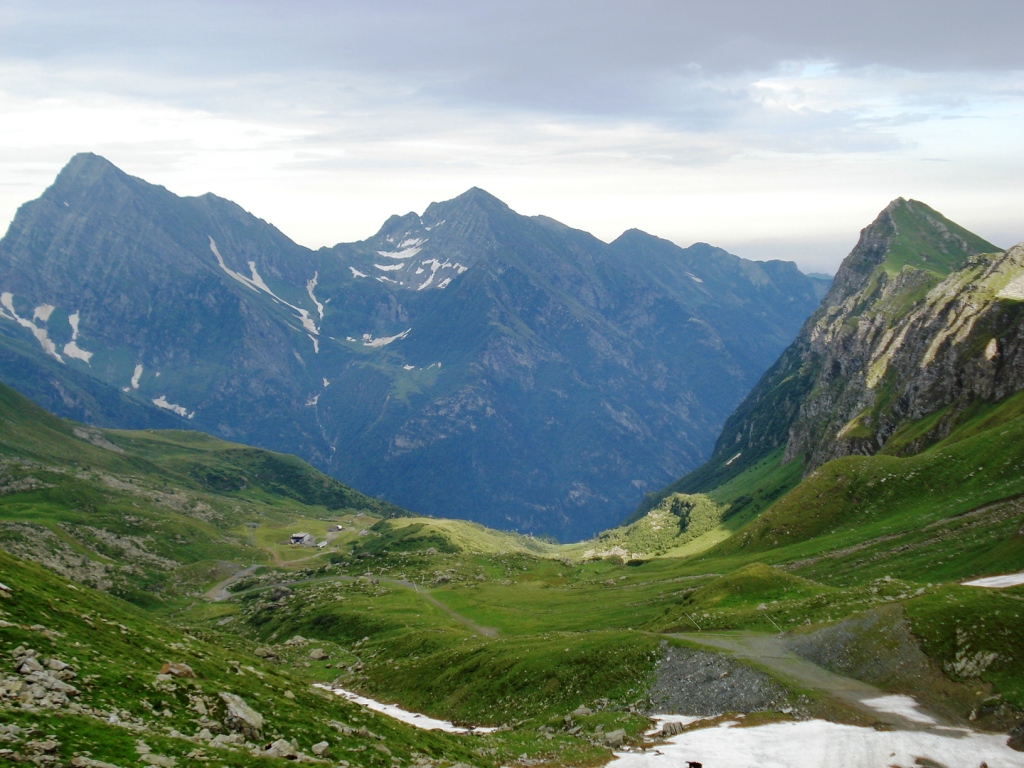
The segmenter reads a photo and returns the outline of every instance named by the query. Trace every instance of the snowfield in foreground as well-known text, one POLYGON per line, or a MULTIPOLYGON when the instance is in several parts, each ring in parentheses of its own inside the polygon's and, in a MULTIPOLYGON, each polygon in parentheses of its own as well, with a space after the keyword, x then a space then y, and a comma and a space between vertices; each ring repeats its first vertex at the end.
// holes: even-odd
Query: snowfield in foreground
MULTIPOLYGON (((620 752, 609 765, 618 768, 675 768, 687 765, 688 761, 700 762, 708 768, 874 768, 921 766, 920 757, 951 768, 978 768, 984 762, 991 768, 1024 768, 1024 753, 1017 752, 1006 746, 1007 736, 999 734, 983 734, 965 729, 936 727, 919 731, 877 731, 871 728, 842 725, 820 720, 789 722, 742 728, 734 721, 672 737, 667 743, 643 752, 620 752)), ((670 718, 657 718, 659 725, 670 718)))

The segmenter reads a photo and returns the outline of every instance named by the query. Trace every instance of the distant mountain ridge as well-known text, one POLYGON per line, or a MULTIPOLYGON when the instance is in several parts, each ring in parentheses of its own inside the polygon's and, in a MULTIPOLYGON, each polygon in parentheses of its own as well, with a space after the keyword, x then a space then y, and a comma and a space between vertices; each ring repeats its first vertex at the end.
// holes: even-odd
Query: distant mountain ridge
POLYGON ((347 484, 421 513, 467 518, 498 527, 579 539, 614 522, 643 494, 700 462, 726 416, 798 330, 828 286, 785 262, 749 262, 702 243, 685 248, 632 229, 610 244, 544 217, 524 217, 479 188, 415 214, 391 217, 369 240, 312 251, 215 194, 186 199, 128 175, 97 155, 75 155, 42 197, 23 206, 0 244, 0 354, 3 380, 58 414, 109 427, 185 427, 299 456, 347 484))

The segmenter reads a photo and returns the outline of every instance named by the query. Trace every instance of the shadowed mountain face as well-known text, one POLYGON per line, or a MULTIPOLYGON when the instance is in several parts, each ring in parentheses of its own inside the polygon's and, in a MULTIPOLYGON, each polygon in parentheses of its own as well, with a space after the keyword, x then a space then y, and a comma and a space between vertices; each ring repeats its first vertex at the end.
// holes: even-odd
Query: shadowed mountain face
POLYGON ((643 494, 700 463, 726 417, 791 339, 828 286, 783 262, 752 263, 702 243, 684 249, 636 230, 609 244, 543 217, 523 217, 478 188, 417 215, 394 216, 366 241, 311 252, 228 201, 209 195, 186 199, 125 174, 97 155, 77 155, 40 198, 23 206, 0 245, 0 378, 60 414, 105 426, 190 428, 300 456, 347 484, 422 513, 472 519, 496 527, 578 539, 615 523, 643 494))

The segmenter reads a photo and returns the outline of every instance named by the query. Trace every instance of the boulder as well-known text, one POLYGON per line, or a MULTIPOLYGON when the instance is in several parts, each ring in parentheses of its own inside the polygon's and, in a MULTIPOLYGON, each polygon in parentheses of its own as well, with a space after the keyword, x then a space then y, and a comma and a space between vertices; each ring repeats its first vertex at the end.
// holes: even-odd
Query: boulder
POLYGON ((308 644, 308 640, 303 637, 299 635, 295 635, 284 643, 285 645, 290 646, 303 646, 308 644))
POLYGON ((254 655, 260 658, 271 659, 278 659, 278 654, 270 648, 265 646, 263 647, 257 647, 253 652, 254 655))
POLYGON ((329 655, 321 648, 314 648, 309 653, 309 657, 311 660, 318 661, 323 660, 329 658, 329 655))
POLYGON ((665 722, 662 727, 659 735, 666 738, 677 735, 684 732, 685 728, 684 724, 680 722, 665 722))
POLYGON ((605 734, 603 739, 606 746, 613 748, 621 747, 625 740, 625 731, 622 729, 617 729, 605 734))
POLYGON ((593 711, 584 705, 581 705, 575 710, 570 715, 574 717, 583 716, 589 716, 593 714, 593 711))
POLYGON ((283 739, 278 739, 264 747, 260 754, 266 757, 289 759, 294 759, 298 756, 296 746, 289 742, 283 739))
POLYGON ((226 692, 220 692, 220 697, 227 707, 227 713, 224 719, 224 724, 230 730, 241 734, 250 740, 257 741, 262 738, 261 732, 264 724, 263 716, 248 706, 242 698, 234 694, 226 692))
POLYGON ((41 672, 45 669, 35 657, 30 655, 25 657, 17 664, 16 669, 17 672, 22 675, 28 675, 34 672, 41 672))
POLYGON ((312 746, 311 750, 314 755, 319 758, 323 758, 328 755, 330 746, 327 741, 321 741, 312 746))
POLYGON ((165 675, 169 675, 180 678, 195 678, 195 673, 189 665, 183 663, 167 662, 161 667, 160 674, 165 675))
POLYGON ((147 753, 140 756, 139 760, 143 763, 161 768, 174 768, 177 764, 176 760, 172 757, 151 753, 147 753))

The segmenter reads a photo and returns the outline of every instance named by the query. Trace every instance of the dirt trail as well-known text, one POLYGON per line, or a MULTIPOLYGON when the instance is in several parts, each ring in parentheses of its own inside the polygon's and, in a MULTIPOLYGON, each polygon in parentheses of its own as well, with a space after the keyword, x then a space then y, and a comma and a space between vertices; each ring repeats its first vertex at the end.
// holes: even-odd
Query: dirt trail
MULTIPOLYGON (((219 602, 239 595, 263 591, 277 587, 285 587, 330 581, 356 581, 359 577, 344 575, 323 576, 293 581, 284 581, 244 590, 237 593, 229 593, 227 587, 253 572, 258 566, 253 565, 236 573, 218 584, 203 595, 208 601, 219 602)), ((498 630, 490 627, 483 627, 457 612, 434 597, 427 589, 408 580, 374 576, 378 581, 413 590, 429 603, 447 614, 456 621, 479 635, 493 639, 498 637, 498 630)))
POLYGON ((933 719, 933 724, 921 722, 920 718, 914 719, 912 709, 909 717, 893 712, 883 712, 863 702, 894 695, 866 683, 831 672, 798 656, 787 648, 785 637, 748 632, 720 633, 701 632, 697 633, 681 633, 668 635, 693 643, 728 652, 737 658, 752 661, 778 674, 781 679, 802 687, 827 694, 871 715, 875 720, 906 730, 917 730, 949 727, 943 718, 920 707, 916 710, 919 715, 933 719))

